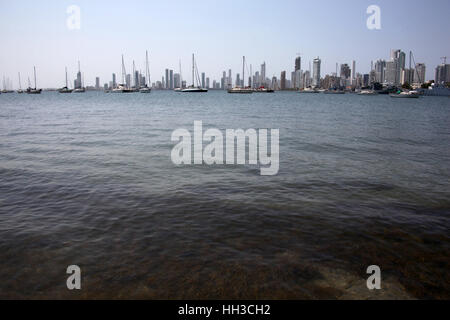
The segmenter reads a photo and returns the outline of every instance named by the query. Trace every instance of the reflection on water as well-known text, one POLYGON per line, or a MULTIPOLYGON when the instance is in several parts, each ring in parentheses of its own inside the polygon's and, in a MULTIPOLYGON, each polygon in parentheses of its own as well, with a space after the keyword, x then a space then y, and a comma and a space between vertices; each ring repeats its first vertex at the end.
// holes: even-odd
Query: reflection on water
POLYGON ((46 92, 39 96, 8 94, 0 95, 0 298, 295 298, 317 299, 326 298, 450 298, 448 284, 450 209, 450 107, 448 99, 433 97, 417 99, 392 99, 384 96, 275 94, 238 96, 213 91, 203 95, 182 95, 171 92, 154 91, 149 95, 118 95, 99 93, 79 95, 60 95, 46 92), (203 120, 203 128, 280 128, 280 170, 277 176, 260 176, 257 169, 247 166, 174 166, 170 159, 172 130, 180 128, 192 129, 194 120, 203 120), (73 263, 82 268, 82 291, 72 293, 66 289, 66 267, 73 263), (366 289, 366 267, 373 264, 381 266, 383 291, 373 292, 366 289))

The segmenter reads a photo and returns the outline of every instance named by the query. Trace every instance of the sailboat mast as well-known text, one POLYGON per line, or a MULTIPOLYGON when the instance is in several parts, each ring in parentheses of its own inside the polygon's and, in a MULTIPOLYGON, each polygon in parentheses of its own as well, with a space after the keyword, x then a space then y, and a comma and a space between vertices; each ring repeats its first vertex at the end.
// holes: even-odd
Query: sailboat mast
POLYGON ((245 69, 245 56, 243 56, 243 65, 242 78, 243 76, 242 83, 242 87, 245 87, 245 73, 244 75, 245 69))
POLYGON ((252 64, 250 64, 250 69, 249 84, 249 88, 250 86, 253 87, 253 82, 251 86, 250 81, 251 80, 252 80, 253 73, 252 70, 252 64))
POLYGON ((21 83, 20 72, 18 73, 19 83, 19 88, 21 91, 21 83))
POLYGON ((34 65, 34 78, 35 90, 37 88, 36 81, 36 69, 34 65))
POLYGON ((195 65, 194 67, 195 61, 194 54, 192 54, 192 87, 194 87, 194 73, 195 65))
POLYGON ((66 86, 68 89, 68 84, 67 71, 67 67, 65 67, 65 80, 66 86))
POLYGON ((146 49, 146 77, 148 85, 149 88, 150 86, 150 74, 149 69, 148 56, 148 52, 146 49))
POLYGON ((181 60, 179 60, 179 64, 180 76, 180 89, 182 89, 182 77, 181 64, 181 60))
POLYGON ((135 71, 136 73, 135 68, 135 62, 133 59, 133 71, 132 76, 134 79, 134 84, 136 89, 138 86, 137 82, 136 84, 135 71))

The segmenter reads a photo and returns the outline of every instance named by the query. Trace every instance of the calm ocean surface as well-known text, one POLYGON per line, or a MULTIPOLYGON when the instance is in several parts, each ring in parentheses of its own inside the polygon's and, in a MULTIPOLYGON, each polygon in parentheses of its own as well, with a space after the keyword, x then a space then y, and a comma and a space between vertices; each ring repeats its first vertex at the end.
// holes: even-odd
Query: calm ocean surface
POLYGON ((272 94, 230 95, 222 91, 195 94, 155 91, 150 94, 108 94, 101 92, 62 95, 55 92, 44 92, 40 95, 0 94, 0 298, 266 298, 363 298, 450 298, 450 99, 445 97, 422 97, 418 99, 393 99, 387 96, 332 95, 279 92, 272 94), (203 120, 203 129, 280 128, 280 168, 277 176, 262 176, 255 166, 175 166, 171 160, 171 132, 179 127, 192 131, 194 120, 203 120), (75 292, 66 289, 66 267, 73 264, 80 265, 82 272, 82 290, 75 292), (366 288, 366 267, 379 264, 382 272, 382 290, 374 292, 366 288))

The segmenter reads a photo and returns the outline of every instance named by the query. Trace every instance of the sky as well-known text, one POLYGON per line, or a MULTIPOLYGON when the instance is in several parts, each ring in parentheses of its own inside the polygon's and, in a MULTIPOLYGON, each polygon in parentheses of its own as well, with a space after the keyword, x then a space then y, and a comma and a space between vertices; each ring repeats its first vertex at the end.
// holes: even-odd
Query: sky
POLYGON ((22 87, 26 87, 27 77, 33 78, 33 65, 37 68, 38 88, 64 87, 66 65, 72 84, 80 61, 86 85, 93 85, 98 75, 102 84, 110 81, 113 71, 120 79, 121 69, 121 55, 124 54, 127 72, 131 72, 133 59, 138 70, 145 71, 145 51, 149 50, 151 81, 161 80, 167 67, 178 73, 181 59, 183 79, 190 81, 191 55, 195 53, 199 72, 205 72, 206 76, 219 81, 224 70, 232 69, 233 77, 242 70, 242 56, 246 56, 247 65, 252 65, 253 71, 258 71, 262 62, 266 61, 266 75, 280 77, 280 72, 286 70, 289 77, 294 68, 295 57, 300 52, 302 59, 302 69, 307 70, 311 61, 318 56, 322 61, 322 75, 334 72, 336 63, 347 63, 351 66, 352 60, 356 60, 356 72, 368 74, 371 60, 389 59, 391 49, 401 49, 409 55, 409 50, 413 51, 416 62, 424 62, 427 68, 426 79, 433 79, 435 66, 442 62, 441 57, 450 55, 449 18, 450 0, 417 1, 413 0, 340 0, 305 1, 299 0, 224 0, 159 1, 47 0, 34 1, 16 0, 12 1, 0 0, 0 77, 10 78, 14 88, 18 87, 18 72, 22 73, 22 87), (369 16, 366 12, 369 5, 378 5, 381 11, 381 30, 368 30, 366 23, 369 16), (80 8, 80 29, 70 29, 66 24, 71 15, 66 9, 73 4, 80 8))

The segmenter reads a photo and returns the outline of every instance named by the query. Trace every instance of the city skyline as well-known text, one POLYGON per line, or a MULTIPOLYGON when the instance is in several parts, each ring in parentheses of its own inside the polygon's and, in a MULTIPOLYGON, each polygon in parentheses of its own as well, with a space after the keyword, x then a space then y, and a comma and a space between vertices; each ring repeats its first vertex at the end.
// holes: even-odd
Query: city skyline
POLYGON ((434 79, 434 69, 450 51, 446 33, 449 23, 444 16, 450 7, 448 1, 435 2, 432 9, 418 1, 392 4, 386 1, 378 1, 381 11, 381 30, 369 30, 366 26, 366 10, 371 1, 360 1, 345 5, 329 2, 321 11, 313 4, 305 2, 286 1, 266 9, 264 1, 246 3, 239 12, 232 9, 232 3, 215 5, 212 9, 204 1, 188 5, 179 1, 170 4, 133 2, 128 7, 118 4, 110 6, 105 2, 70 1, 34 3, 25 1, 1 3, 0 26, 5 34, 2 40, 4 49, 0 54, 0 76, 9 78, 14 88, 18 87, 18 72, 22 73, 22 87, 26 87, 27 77, 32 78, 33 65, 37 70, 39 87, 60 88, 65 82, 64 70, 66 66, 72 82, 80 60, 85 83, 93 86, 98 76, 101 85, 110 81, 113 73, 120 75, 121 54, 125 54, 127 70, 131 70, 134 59, 137 70, 145 71, 145 50, 149 49, 151 81, 155 82, 165 76, 165 68, 178 73, 180 59, 182 66, 183 80, 190 82, 190 55, 195 52, 200 73, 205 73, 211 82, 221 80, 223 71, 233 70, 233 78, 239 72, 242 56, 246 56, 248 65, 257 71, 263 62, 267 63, 266 78, 279 77, 282 71, 286 71, 289 79, 294 68, 294 60, 301 52, 302 63, 301 70, 308 70, 315 58, 321 57, 321 76, 335 72, 336 63, 351 65, 356 60, 356 72, 363 74, 369 73, 371 63, 381 59, 388 60, 390 49, 400 49, 407 54, 412 50, 417 62, 426 64, 426 80, 434 79), (79 30, 70 30, 66 27, 67 7, 74 4, 81 8, 81 26, 79 30), (242 21, 247 40, 232 35, 242 27, 233 25, 232 21, 242 21), (435 6, 441 6, 443 10, 432 10, 435 6))

